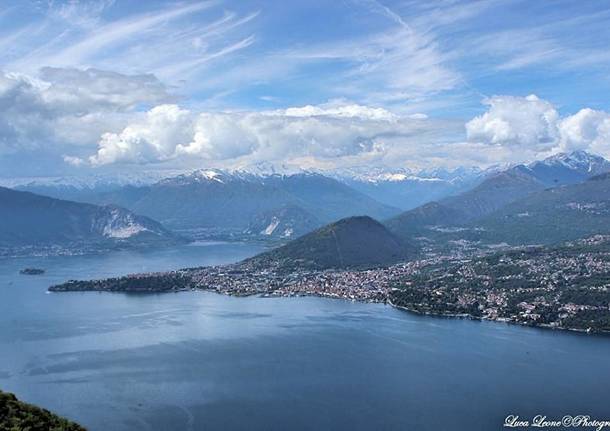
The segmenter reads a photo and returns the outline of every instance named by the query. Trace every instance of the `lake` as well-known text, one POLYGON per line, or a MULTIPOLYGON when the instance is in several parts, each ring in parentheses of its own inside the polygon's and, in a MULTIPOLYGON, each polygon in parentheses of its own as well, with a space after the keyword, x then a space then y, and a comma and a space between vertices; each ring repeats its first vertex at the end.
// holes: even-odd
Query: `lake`
POLYGON ((554 419, 567 415, 588 414, 599 419, 610 419, 610 337, 576 334, 496 323, 417 316, 384 305, 315 298, 234 298, 206 292, 188 292, 144 295, 113 293, 46 293, 47 286, 74 278, 98 278, 137 272, 233 262, 261 251, 260 245, 204 243, 148 252, 120 252, 104 255, 0 260, 0 389, 16 393, 22 399, 42 406, 77 421, 92 430, 486 430, 501 429, 505 417, 514 413, 527 420, 540 413, 554 419), (41 267, 48 271, 42 276, 19 275, 20 268, 41 267))

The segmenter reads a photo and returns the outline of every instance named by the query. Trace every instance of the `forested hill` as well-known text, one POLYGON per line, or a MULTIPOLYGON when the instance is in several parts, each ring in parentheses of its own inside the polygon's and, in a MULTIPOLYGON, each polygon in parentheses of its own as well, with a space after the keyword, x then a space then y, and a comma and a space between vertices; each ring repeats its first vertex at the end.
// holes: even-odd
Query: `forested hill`
POLYGON ((84 431, 84 428, 77 424, 54 414, 47 410, 19 401, 14 394, 4 392, 0 391, 0 430, 5 431, 84 431))
POLYGON ((414 247, 391 233, 381 224, 372 218, 364 216, 346 218, 330 224, 290 242, 286 245, 254 257, 243 263, 259 267, 279 267, 287 270, 296 269, 331 269, 360 268, 385 266, 412 258, 415 253, 414 247))

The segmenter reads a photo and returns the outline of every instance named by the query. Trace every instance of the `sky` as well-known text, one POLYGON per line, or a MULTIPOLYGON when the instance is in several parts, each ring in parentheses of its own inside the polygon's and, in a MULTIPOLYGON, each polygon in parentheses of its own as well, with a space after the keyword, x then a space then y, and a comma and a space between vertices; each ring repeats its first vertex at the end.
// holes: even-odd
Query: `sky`
POLYGON ((253 169, 262 166, 331 170, 358 167, 425 169, 436 167, 481 166, 528 161, 565 151, 584 150, 610 157, 610 1, 563 1, 543 2, 511 0, 461 1, 293 0, 286 2, 249 0, 171 1, 103 0, 91 1, 0 1, 0 176, 43 176, 201 168, 253 169))

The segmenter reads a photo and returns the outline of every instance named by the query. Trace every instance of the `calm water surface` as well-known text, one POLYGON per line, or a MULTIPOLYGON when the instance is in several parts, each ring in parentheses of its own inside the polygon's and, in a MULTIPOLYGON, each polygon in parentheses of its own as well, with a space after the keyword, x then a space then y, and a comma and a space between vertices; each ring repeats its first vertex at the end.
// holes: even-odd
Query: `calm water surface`
POLYGON ((17 393, 19 397, 75 419, 92 430, 331 430, 500 430, 507 414, 519 414, 524 418, 543 413, 551 418, 586 413, 601 419, 610 419, 610 337, 588 336, 490 323, 415 316, 383 305, 314 298, 235 298, 202 292, 149 295, 86 293, 46 294, 47 286, 73 278, 98 278, 138 271, 162 270, 235 261, 260 251, 260 247, 246 244, 210 244, 147 252, 124 252, 101 256, 12 259, 0 260, 0 388, 17 393), (19 269, 30 266, 46 268, 44 276, 20 276, 19 269))

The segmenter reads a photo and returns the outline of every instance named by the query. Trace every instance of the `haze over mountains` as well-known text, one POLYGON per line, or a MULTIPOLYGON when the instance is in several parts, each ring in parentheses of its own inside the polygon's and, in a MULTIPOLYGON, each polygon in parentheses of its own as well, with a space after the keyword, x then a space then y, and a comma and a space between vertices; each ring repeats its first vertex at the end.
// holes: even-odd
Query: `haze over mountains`
POLYGON ((459 168, 454 170, 439 169, 430 171, 423 171, 416 173, 406 170, 361 172, 361 170, 341 172, 337 176, 341 181, 358 191, 363 193, 385 204, 405 210, 411 209, 431 201, 454 195, 469 189, 481 182, 492 170, 483 170, 476 168, 459 168))
MULTIPOLYGON (((285 242, 342 219, 358 216, 367 216, 382 222, 391 232, 378 231, 379 238, 399 238, 402 244, 414 244, 423 239, 440 243, 458 240, 517 243, 539 243, 572 238, 605 228, 608 180, 602 173, 610 171, 610 163, 601 157, 579 151, 568 154, 561 154, 526 165, 517 165, 504 170, 461 170, 431 173, 426 181, 404 174, 373 172, 367 177, 356 175, 340 181, 317 173, 277 174, 266 175, 215 170, 200 170, 163 179, 150 184, 124 184, 65 188, 65 183, 45 184, 20 184, 19 188, 42 190, 58 197, 79 190, 78 198, 84 203, 69 202, 3 188, 2 216, 11 223, 5 223, 0 241, 4 245, 25 246, 29 244, 65 244, 79 242, 140 242, 144 240, 175 240, 171 230, 192 238, 259 239, 285 242), (415 196, 425 204, 401 213, 398 208, 412 205, 414 201, 408 196, 415 196), (393 207, 375 200, 379 195, 387 202, 406 203, 393 207), (547 226, 559 214, 563 222, 547 226), (51 221, 42 223, 42 213, 51 221), (437 200, 432 197, 453 193, 437 200), (443 183, 435 189, 426 187, 443 183)), ((309 247, 319 253, 331 244, 318 235, 285 249, 297 257, 296 247, 309 247), (324 246, 311 246, 314 237, 319 239, 324 246)), ((354 229, 350 235, 365 235, 366 229, 354 229)))
POLYGON ((524 244, 550 244, 580 238, 588 235, 610 233, 610 163, 600 157, 581 152, 569 154, 562 154, 528 165, 518 165, 503 171, 493 173, 472 189, 457 195, 423 205, 384 222, 388 229, 367 218, 351 218, 329 225, 277 249, 255 258, 255 262, 284 267, 296 266, 303 269, 348 268, 361 265, 367 260, 371 266, 413 258, 418 247, 429 246, 431 240, 441 247, 451 242, 468 241, 482 245, 502 242, 515 245, 524 244), (350 256, 357 256, 342 263, 343 248, 350 250, 350 256), (342 242, 338 240, 335 232, 341 232, 342 242))
POLYGON ((520 165, 492 174, 474 188, 463 193, 421 206, 384 222, 386 228, 370 218, 349 218, 327 226, 291 242, 284 246, 253 258, 252 262, 270 267, 309 269, 348 268, 381 265, 412 259, 418 251, 433 244, 438 249, 465 241, 480 247, 502 243, 514 245, 551 244, 610 232, 610 164, 602 158, 582 152, 563 154, 528 165, 520 165))

